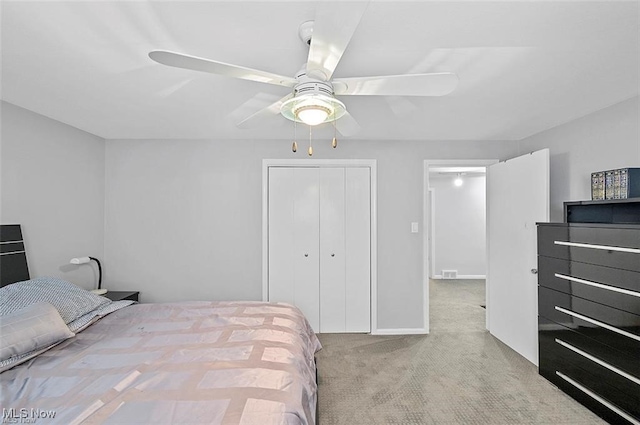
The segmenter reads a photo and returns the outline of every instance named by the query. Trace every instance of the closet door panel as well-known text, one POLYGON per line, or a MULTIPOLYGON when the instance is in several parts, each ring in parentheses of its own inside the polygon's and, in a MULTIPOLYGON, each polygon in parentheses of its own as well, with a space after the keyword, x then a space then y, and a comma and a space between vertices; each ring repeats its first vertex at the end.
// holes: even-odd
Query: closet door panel
POLYGON ((345 168, 320 168, 320 331, 328 333, 345 332, 346 302, 345 295, 345 168))
POLYGON ((319 243, 319 168, 294 168, 293 175, 293 215, 294 251, 291 263, 294 269, 294 303, 305 315, 316 333, 320 331, 320 312, 318 300, 320 296, 319 243))
POLYGON ((294 236, 292 224, 294 220, 293 197, 291 183, 293 179, 293 169, 281 168, 269 168, 269 188, 268 211, 269 218, 268 233, 268 247, 269 251, 268 262, 268 277, 269 281, 268 292, 269 301, 295 303, 293 256, 294 256, 294 236))
POLYGON ((269 281, 268 296, 270 301, 292 303, 300 308, 316 332, 370 332, 370 261, 371 251, 370 228, 371 223, 370 168, 318 167, 271 167, 269 171, 268 226, 268 277, 269 281))
POLYGON ((319 211, 319 174, 317 168, 300 168, 270 167, 269 172, 269 188, 268 211, 269 216, 268 235, 269 252, 268 265, 268 290, 269 302, 286 302, 296 305, 305 315, 315 331, 319 331, 319 250, 318 243, 319 233, 318 229, 319 211))
POLYGON ((371 220, 370 213, 371 209, 370 202, 370 168, 346 168, 345 208, 345 239, 346 255, 345 279, 346 283, 345 288, 346 307, 345 332, 370 332, 370 256, 371 251, 370 230, 371 220))

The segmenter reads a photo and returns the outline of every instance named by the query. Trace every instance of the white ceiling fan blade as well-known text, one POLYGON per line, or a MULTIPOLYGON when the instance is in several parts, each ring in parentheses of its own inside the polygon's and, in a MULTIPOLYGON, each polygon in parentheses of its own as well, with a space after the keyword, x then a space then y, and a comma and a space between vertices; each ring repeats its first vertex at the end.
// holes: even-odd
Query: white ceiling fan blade
POLYGON ((330 79, 351 39, 369 2, 332 2, 327 4, 320 4, 316 13, 307 64, 307 75, 313 78, 317 78, 326 81, 330 79))
POLYGON ((453 73, 431 73, 427 74, 415 74, 384 76, 368 77, 340 78, 333 81, 334 90, 336 95, 382 95, 405 96, 441 96, 449 94, 457 87, 458 81, 457 75, 453 73))
POLYGON ((262 123, 267 119, 274 119, 274 116, 280 114, 280 109, 283 103, 293 97, 293 92, 268 106, 260 110, 241 121, 237 123, 237 127, 243 129, 247 129, 254 128, 262 123))
POLYGON ((279 100, 282 94, 278 95, 269 93, 259 92, 231 111, 226 117, 235 125, 249 116, 279 100))
POLYGON ((418 108, 415 103, 414 103, 406 97, 402 96, 385 96, 384 98, 391 110, 397 117, 402 118, 408 118, 418 111, 418 108))
POLYGON ((347 110, 344 115, 335 122, 337 131, 339 131, 342 136, 348 137, 353 135, 359 132, 361 128, 357 122, 347 110))
POLYGON ((169 51, 157 50, 149 53, 149 57, 153 60, 161 64, 174 67, 205 72, 242 79, 288 87, 293 87, 296 83, 295 78, 278 75, 268 72, 230 64, 169 51))

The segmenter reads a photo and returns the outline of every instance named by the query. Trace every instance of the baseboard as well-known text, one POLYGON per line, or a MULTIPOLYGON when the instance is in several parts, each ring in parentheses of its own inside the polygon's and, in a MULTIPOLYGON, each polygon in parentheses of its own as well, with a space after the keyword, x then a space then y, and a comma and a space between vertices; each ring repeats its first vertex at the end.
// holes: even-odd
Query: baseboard
POLYGON ((486 275, 459 275, 454 279, 445 279, 440 275, 435 275, 430 279, 439 280, 461 280, 482 279, 486 279, 486 275))
POLYGON ((407 335, 424 334, 428 334, 428 331, 424 328, 401 328, 399 329, 378 329, 371 333, 373 335, 407 335))

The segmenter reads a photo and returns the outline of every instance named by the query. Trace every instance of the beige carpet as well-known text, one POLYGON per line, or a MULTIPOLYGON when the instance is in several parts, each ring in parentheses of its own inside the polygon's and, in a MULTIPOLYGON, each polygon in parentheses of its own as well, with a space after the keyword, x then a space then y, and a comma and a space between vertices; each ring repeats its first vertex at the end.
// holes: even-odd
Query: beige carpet
POLYGON ((353 425, 370 424, 603 424, 600 419, 538 375, 537 368, 491 335, 484 329, 485 311, 481 306, 484 302, 484 280, 448 280, 430 282, 431 333, 427 335, 401 336, 375 336, 359 334, 319 334, 324 349, 318 353, 319 381, 319 425, 346 424, 353 425))

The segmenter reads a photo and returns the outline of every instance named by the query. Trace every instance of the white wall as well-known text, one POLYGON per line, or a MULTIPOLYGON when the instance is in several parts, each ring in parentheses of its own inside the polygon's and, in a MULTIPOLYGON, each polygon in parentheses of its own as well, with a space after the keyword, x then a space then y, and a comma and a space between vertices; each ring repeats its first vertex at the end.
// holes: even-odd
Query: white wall
MULTIPOLYGON (((302 148, 296 155, 290 152, 290 141, 229 141, 108 140, 106 146, 106 198, 105 239, 106 281, 111 289, 140 289, 142 301, 164 301, 198 299, 226 300, 237 299, 260 300, 262 295, 261 232, 262 158, 307 158, 302 148)), ((331 149, 328 141, 314 143, 314 158, 356 158, 377 160, 378 184, 378 327, 385 329, 421 328, 423 324, 422 285, 422 235, 410 233, 410 222, 422 222, 423 159, 439 159, 508 158, 517 155, 517 142, 372 142, 343 140, 337 149, 331 149)))
MULTIPOLYGON (((144 301, 166 301, 190 299, 261 299, 261 162, 263 158, 305 158, 304 153, 291 154, 288 141, 158 141, 107 140, 105 156, 103 140, 74 128, 2 102, 1 186, 1 222, 23 223, 32 275, 58 275, 89 288, 94 277, 89 267, 67 266, 69 257, 91 255, 104 258, 106 286, 115 289, 138 289, 144 301)), ((591 171, 640 164, 640 150, 638 126, 638 97, 518 142, 390 142, 342 141, 336 151, 316 141, 314 158, 370 158, 378 160, 378 327, 382 329, 422 328, 422 235, 410 233, 410 222, 421 222, 423 159, 504 159, 545 147, 551 150, 551 179, 552 220, 562 220, 562 201, 589 198, 589 176, 591 171)))
POLYGON ((640 167, 640 134, 639 127, 640 117, 638 96, 633 98, 525 139, 520 142, 521 154, 544 148, 550 148, 550 195, 551 221, 563 221, 563 201, 586 200, 591 199, 590 184, 590 172, 633 166, 640 167))
POLYGON ((0 223, 5 224, 21 224, 24 237, 31 276, 58 276, 91 290, 97 281, 97 273, 89 266, 75 266, 68 264, 72 257, 89 255, 103 258, 104 200, 104 140, 75 128, 2 101, 1 108, 0 177, 0 223))
POLYGON ((460 278, 480 278, 485 276, 486 272, 486 196, 485 183, 486 179, 484 175, 468 175, 463 177, 463 185, 459 187, 454 186, 453 182, 455 174, 444 176, 432 172, 429 177, 429 185, 433 188, 434 208, 434 227, 433 231, 434 253, 434 263, 432 267, 433 274, 437 277, 442 274, 442 270, 457 270, 460 278))

